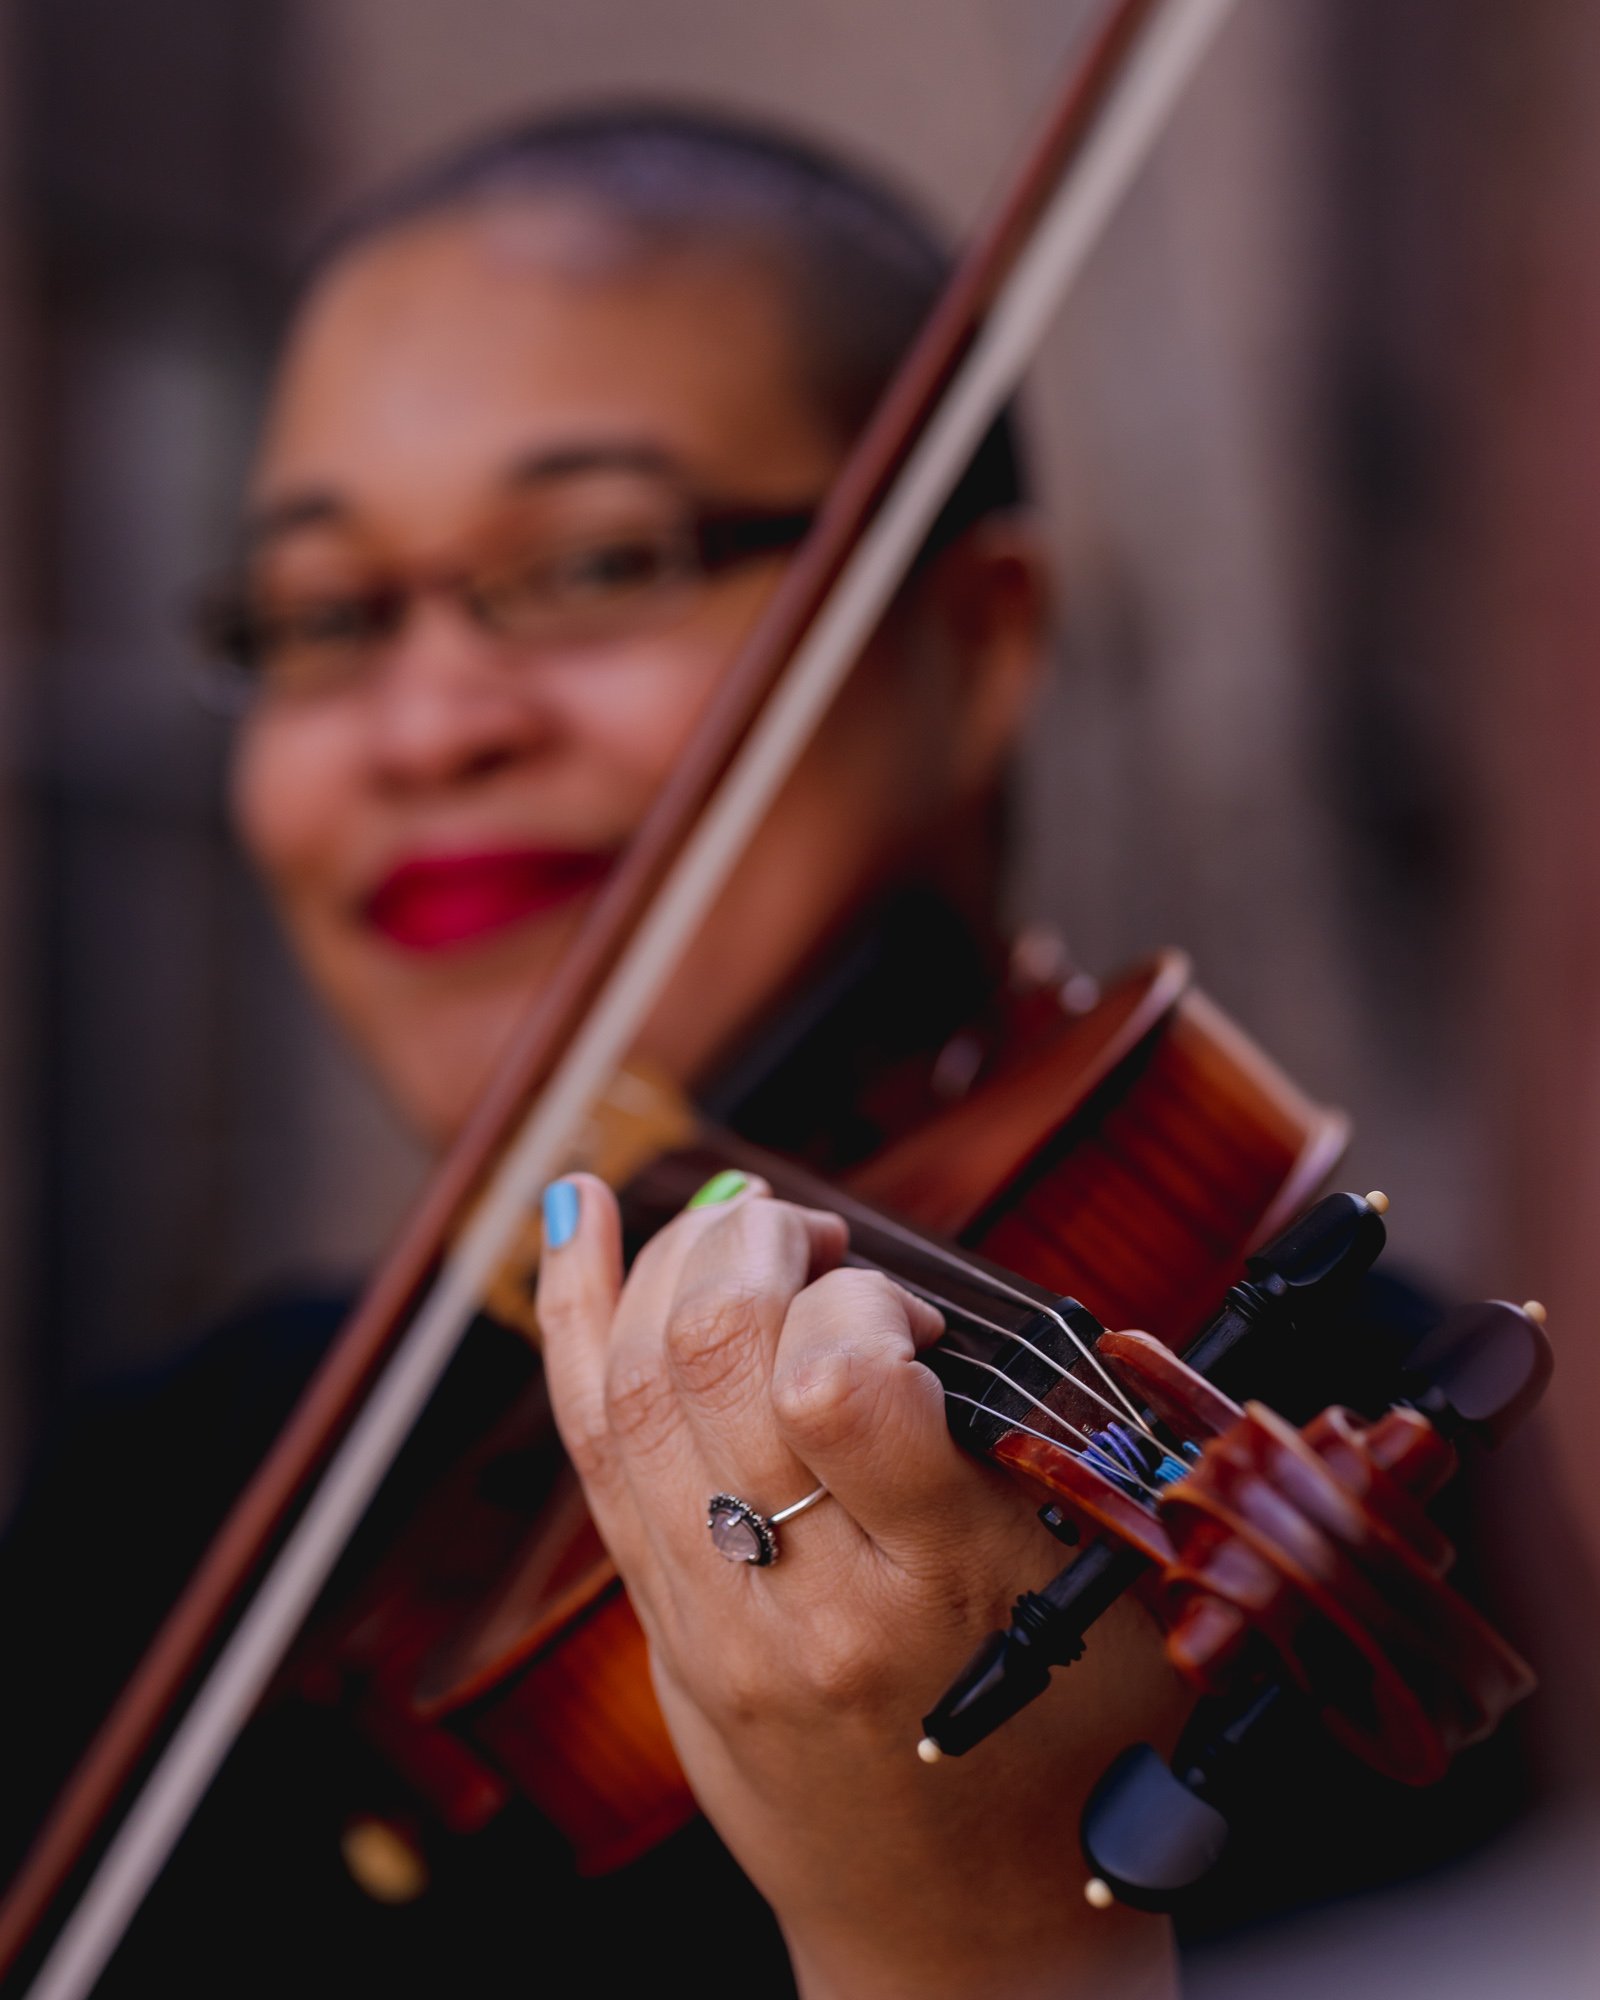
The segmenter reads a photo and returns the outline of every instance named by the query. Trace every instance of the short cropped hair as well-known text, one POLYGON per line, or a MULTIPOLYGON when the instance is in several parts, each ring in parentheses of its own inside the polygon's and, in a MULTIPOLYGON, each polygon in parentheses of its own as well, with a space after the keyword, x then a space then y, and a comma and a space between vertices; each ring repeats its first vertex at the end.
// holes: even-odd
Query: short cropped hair
MULTIPOLYGON (((914 205, 870 175, 805 141, 719 113, 668 107, 624 105, 579 110, 524 122, 479 139, 396 180, 347 213, 324 237, 311 260, 313 280, 347 252, 413 222, 518 196, 573 197, 591 205, 650 250, 725 248, 767 265, 782 288, 808 395, 844 442, 856 436, 934 304, 953 267, 950 252, 914 205)), ((978 520, 1022 505, 1027 493, 1013 423, 1003 412, 974 454, 929 540, 936 548, 978 520)))

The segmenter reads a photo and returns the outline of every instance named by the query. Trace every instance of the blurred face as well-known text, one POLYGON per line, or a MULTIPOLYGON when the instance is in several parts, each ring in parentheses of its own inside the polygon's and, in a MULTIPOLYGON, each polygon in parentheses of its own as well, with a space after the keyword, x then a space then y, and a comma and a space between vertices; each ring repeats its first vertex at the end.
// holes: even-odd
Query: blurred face
MULTIPOLYGON (((763 275, 725 255, 639 256, 594 218, 525 201, 494 212, 414 224, 350 255, 325 278, 303 313, 285 358, 254 482, 248 598, 263 633, 262 688, 243 724, 233 782, 236 815, 308 970, 413 1122, 442 1139, 460 1122, 514 1025, 554 967, 679 753, 710 690, 772 587, 802 511, 823 495, 841 447, 805 398, 780 303, 763 275)), ((994 778, 1038 647, 1030 565, 1009 551, 948 556, 891 618, 655 1009, 643 1046, 691 1084, 784 992, 842 920, 886 879, 951 839, 994 778)))

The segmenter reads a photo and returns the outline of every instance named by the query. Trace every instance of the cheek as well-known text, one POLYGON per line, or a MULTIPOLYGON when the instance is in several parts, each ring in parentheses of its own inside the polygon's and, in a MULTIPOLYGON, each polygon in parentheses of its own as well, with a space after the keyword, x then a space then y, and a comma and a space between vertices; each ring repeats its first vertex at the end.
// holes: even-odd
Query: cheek
POLYGON ((563 691, 564 739, 567 747, 559 782, 596 801, 604 799, 620 833, 630 832, 650 805, 687 745, 719 676, 719 664, 696 659, 649 658, 598 662, 579 668, 563 691))
POLYGON ((246 721, 237 744, 230 782, 230 803, 234 823, 242 843, 276 895, 289 905, 323 885, 331 890, 341 874, 340 831, 347 814, 342 803, 350 797, 348 757, 341 752, 337 737, 311 717, 266 713, 246 721))
POLYGON ((573 661, 562 679, 562 701, 570 742, 581 747, 582 760, 596 783, 609 785, 636 817, 648 805, 678 761, 717 686, 739 655, 775 586, 775 575, 724 579, 712 596, 682 625, 592 661, 573 661))
POLYGON ((943 747, 927 713, 906 702, 897 664, 871 662, 821 728, 752 846, 744 872, 744 890, 759 908, 749 913, 759 924, 773 924, 775 910, 789 911, 805 927, 822 934, 849 907, 927 848, 939 821, 944 800, 943 747))
POLYGON ((893 845, 927 827, 937 816, 947 788, 952 719, 932 667, 885 646, 864 660, 799 766, 793 786, 816 813, 850 823, 856 838, 893 845))

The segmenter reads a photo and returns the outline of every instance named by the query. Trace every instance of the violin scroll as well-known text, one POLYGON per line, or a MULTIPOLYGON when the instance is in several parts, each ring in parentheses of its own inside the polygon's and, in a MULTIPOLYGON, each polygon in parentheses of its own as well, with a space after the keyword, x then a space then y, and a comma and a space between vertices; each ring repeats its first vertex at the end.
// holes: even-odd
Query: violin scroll
POLYGON ((1405 1377, 1415 1405, 1397 1405, 1369 1425, 1342 1408, 1326 1409, 1300 1432, 1257 1404, 1208 1442, 1191 1472, 1158 1505, 1175 1553, 1161 1580, 1169 1659, 1205 1694, 1168 1765, 1150 1745, 1131 1746, 1105 1773, 1086 1805, 1080 1828, 1092 1902, 1116 1899, 1147 1910, 1171 1910, 1210 1876, 1227 1847, 1230 1820, 1270 1768, 1272 1751, 1298 1698, 1310 1698, 1329 1733, 1375 1769, 1404 1783, 1433 1783, 1461 1749, 1487 1735, 1535 1683, 1528 1665, 1444 1581, 1455 1551, 1422 1509, 1456 1469, 1452 1437, 1497 1444, 1533 1406, 1550 1376, 1551 1359, 1540 1310, 1487 1301, 1455 1309, 1413 1350, 1405 1377))
POLYGON ((1102 1332, 1094 1355, 1139 1406, 1138 1430, 1069 1461, 1027 1426, 986 1448, 1060 1496, 1044 1518, 1067 1541, 1077 1521, 1089 1544, 1052 1585, 1019 1599, 1008 1631, 992 1637, 925 1721, 924 1756, 963 1753, 1045 1687, 1051 1668, 1077 1659, 1089 1625, 1122 1589, 1138 1582, 1165 1627, 1167 1657, 1203 1697, 1170 1765, 1145 1744, 1119 1756, 1089 1799, 1081 1829, 1097 1896, 1168 1910, 1211 1873, 1227 1845, 1229 1819, 1245 1799, 1287 1717, 1309 1706, 1329 1735, 1378 1772, 1406 1784, 1428 1785, 1534 1688, 1532 1670, 1446 1582, 1455 1550, 1424 1510, 1457 1468, 1457 1444, 1497 1445, 1535 1405, 1552 1371, 1541 1311, 1490 1300, 1457 1308, 1405 1353, 1389 1356, 1388 1408, 1369 1419, 1334 1402, 1301 1428, 1258 1400, 1239 1405, 1222 1387, 1266 1375, 1321 1396, 1336 1388, 1342 1346, 1325 1309, 1343 1303, 1384 1242, 1380 1204, 1341 1194, 1316 1205, 1254 1259, 1216 1317, 1180 1358, 1148 1334, 1102 1332))
POLYGON ((1454 1470, 1455 1451, 1419 1412, 1396 1407, 1370 1426, 1340 1408, 1326 1410, 1301 1432, 1252 1403, 1160 1504, 1175 1553, 1161 1580, 1169 1659, 1202 1693, 1227 1693, 1252 1663, 1274 1667, 1315 1703, 1325 1727, 1373 1768, 1402 1782, 1422 1785, 1440 1779, 1459 1750, 1489 1734, 1509 1708, 1532 1691, 1533 1675, 1511 1648, 1443 1581, 1455 1552, 1422 1507, 1454 1470))

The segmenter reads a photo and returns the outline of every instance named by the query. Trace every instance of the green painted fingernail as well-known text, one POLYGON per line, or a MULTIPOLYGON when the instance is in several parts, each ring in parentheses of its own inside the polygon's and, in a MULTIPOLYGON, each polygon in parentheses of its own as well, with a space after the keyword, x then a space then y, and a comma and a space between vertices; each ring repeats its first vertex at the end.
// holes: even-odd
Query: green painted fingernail
POLYGON ((686 1204, 688 1209, 704 1208, 731 1200, 750 1185, 749 1176, 735 1169, 727 1169, 719 1172, 707 1181, 686 1204))

